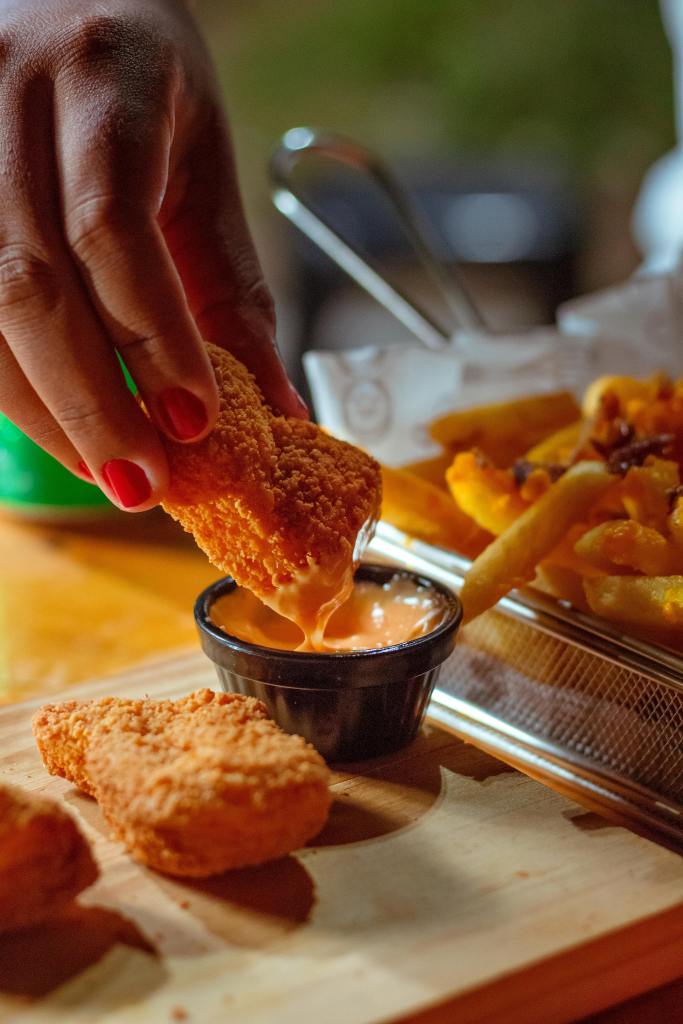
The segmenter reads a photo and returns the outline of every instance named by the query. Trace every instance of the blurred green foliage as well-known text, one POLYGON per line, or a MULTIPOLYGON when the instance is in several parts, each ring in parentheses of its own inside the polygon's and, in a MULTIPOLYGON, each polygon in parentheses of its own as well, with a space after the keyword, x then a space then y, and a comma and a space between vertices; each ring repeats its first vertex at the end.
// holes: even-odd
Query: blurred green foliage
POLYGON ((521 153, 555 159, 577 175, 592 174, 605 164, 630 177, 639 175, 645 166, 671 146, 673 139, 671 59, 656 0, 242 0, 205 0, 199 7, 217 62, 240 145, 260 155, 287 128, 300 123, 323 125, 351 133, 389 152, 417 147, 427 151, 484 154, 521 153))

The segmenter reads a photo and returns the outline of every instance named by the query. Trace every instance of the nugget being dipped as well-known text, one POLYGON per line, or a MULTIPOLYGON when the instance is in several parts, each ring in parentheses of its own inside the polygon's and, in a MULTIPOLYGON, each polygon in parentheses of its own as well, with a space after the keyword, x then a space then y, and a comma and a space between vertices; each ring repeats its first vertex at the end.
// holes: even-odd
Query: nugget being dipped
POLYGON ((52 801, 9 786, 0 785, 0 933, 30 926, 52 917, 73 901, 76 896, 96 880, 98 871, 87 842, 80 832, 71 816, 52 801))
POLYGON ((324 826, 330 805, 329 772, 319 754, 300 737, 285 734, 273 723, 261 701, 236 694, 217 694, 205 688, 179 700, 125 700, 113 698, 46 705, 35 716, 32 728, 48 772, 64 777, 96 798, 116 838, 123 842, 137 861, 169 874, 202 877, 280 857, 303 845, 324 826))
POLYGON ((205 440, 188 446, 166 441, 171 473, 171 489, 162 506, 190 532, 212 562, 272 608, 301 626, 309 646, 320 647, 324 626, 332 611, 350 595, 353 569, 378 517, 381 498, 380 466, 366 453, 329 435, 314 424, 272 414, 249 371, 228 352, 208 344, 220 391, 220 411, 216 427, 205 440))

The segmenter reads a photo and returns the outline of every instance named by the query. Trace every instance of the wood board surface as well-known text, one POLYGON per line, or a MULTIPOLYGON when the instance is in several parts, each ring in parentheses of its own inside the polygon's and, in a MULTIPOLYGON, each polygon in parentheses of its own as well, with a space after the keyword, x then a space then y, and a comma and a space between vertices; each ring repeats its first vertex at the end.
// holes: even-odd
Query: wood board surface
MULTIPOLYGON (((442 1021, 541 1024, 570 1021, 683 974, 683 858, 598 817, 437 728, 428 726, 415 744, 395 756, 335 774, 335 802, 328 827, 311 846, 279 862, 197 883, 164 878, 135 864, 108 836, 96 804, 43 770, 30 734, 30 717, 40 701, 0 708, 0 779, 63 798, 95 845, 103 876, 74 909, 47 927, 0 939, 0 1021, 21 1024, 135 1024, 179 1021, 284 1024, 322 1020, 329 1024, 357 1024, 404 1019, 442 1021)), ((175 696, 215 682, 212 668, 201 654, 168 658, 70 691, 69 696, 175 696)))

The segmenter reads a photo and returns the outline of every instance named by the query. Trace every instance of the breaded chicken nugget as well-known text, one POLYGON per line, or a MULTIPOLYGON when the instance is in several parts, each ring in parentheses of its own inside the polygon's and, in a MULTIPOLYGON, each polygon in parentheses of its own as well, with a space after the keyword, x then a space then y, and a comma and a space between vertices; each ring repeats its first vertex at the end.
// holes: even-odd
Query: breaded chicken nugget
POLYGON ((325 823, 330 805, 329 772, 321 756, 301 738, 283 733, 268 716, 262 702, 244 695, 216 693, 205 688, 179 700, 124 700, 115 698, 44 706, 33 719, 34 734, 48 772, 65 777, 96 798, 114 834, 139 862, 170 874, 201 877, 278 858, 305 844, 325 823))
MULTIPOLYGON (((351 582, 351 570, 378 517, 381 500, 380 466, 366 453, 329 435, 312 423, 272 414, 249 371, 229 353, 213 345, 207 345, 220 391, 220 411, 216 427, 203 441, 188 446, 165 440, 171 471, 171 489, 162 506, 190 532, 212 562, 268 604, 280 599, 288 584, 312 584, 315 594, 310 601, 315 611, 338 592, 340 578, 351 582)), ((275 609, 287 615, 281 600, 275 609)))
POLYGON ((96 880, 98 871, 87 842, 80 832, 71 816, 51 800, 30 794, 10 786, 0 785, 0 933, 37 924, 62 910, 83 890, 96 880))

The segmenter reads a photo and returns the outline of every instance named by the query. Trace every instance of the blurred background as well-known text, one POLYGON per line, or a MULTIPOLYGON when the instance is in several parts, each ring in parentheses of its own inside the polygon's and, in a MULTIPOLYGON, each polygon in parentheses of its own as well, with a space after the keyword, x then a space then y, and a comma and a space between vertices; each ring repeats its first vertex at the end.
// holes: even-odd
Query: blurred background
MULTIPOLYGON (((384 155, 437 226, 443 261, 457 260, 491 327, 506 328, 550 322, 559 301, 624 280, 642 260, 630 225, 633 207, 644 173, 675 141, 671 55, 657 0, 420 0, 198 0, 197 13, 216 60, 231 119, 245 202, 278 307, 280 343, 297 380, 300 350, 405 340, 402 330, 295 233, 270 206, 265 162, 276 140, 292 125, 309 124, 348 133, 384 155)), ((421 280, 379 200, 330 167, 310 184, 314 205, 373 259, 419 293, 421 280)))

